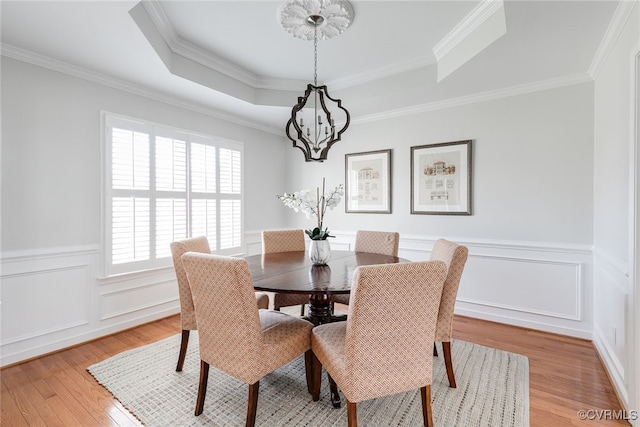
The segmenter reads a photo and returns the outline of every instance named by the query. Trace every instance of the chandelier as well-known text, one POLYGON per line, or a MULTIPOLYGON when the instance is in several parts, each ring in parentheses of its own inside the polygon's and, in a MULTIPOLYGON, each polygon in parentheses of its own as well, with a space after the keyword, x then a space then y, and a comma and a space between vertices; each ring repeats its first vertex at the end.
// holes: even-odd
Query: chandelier
POLYGON ((306 161, 325 161, 332 145, 341 140, 342 134, 348 127, 350 122, 350 114, 342 105, 342 100, 332 98, 329 94, 326 85, 318 86, 317 79, 317 47, 319 39, 326 39, 339 35, 349 27, 353 20, 353 10, 348 2, 343 0, 288 0, 280 7, 278 15, 284 29, 300 39, 314 41, 314 84, 308 84, 303 96, 299 97, 297 104, 293 106, 291 116, 286 125, 286 135, 293 142, 293 146, 303 151, 306 161), (336 119, 343 124, 341 128, 336 129, 336 119))

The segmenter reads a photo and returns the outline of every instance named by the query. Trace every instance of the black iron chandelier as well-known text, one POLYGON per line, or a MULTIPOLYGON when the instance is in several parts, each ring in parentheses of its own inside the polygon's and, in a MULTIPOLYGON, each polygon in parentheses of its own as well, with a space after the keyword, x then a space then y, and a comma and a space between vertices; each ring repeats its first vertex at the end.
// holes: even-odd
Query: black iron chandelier
POLYGON ((342 33, 351 23, 353 19, 353 11, 348 2, 341 0, 323 0, 307 1, 289 0, 281 6, 279 15, 283 27, 297 37, 310 40, 313 35, 314 45, 314 84, 308 84, 304 96, 298 98, 297 104, 293 106, 291 116, 286 126, 286 135, 293 142, 293 146, 298 148, 304 153, 306 162, 317 161, 321 162, 327 159, 329 149, 337 142, 341 140, 342 135, 349 125, 350 121, 350 114, 342 105, 342 100, 330 97, 326 85, 318 86, 317 79, 317 47, 319 38, 326 39, 342 33), (340 121, 341 127, 336 129, 336 120, 340 121))

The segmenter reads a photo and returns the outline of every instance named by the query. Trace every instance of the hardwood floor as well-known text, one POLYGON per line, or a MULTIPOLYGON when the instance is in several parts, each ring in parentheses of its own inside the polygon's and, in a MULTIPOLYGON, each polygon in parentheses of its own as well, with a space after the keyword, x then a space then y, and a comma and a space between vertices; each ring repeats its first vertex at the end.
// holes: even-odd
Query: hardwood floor
MULTIPOLYGON (((142 425, 85 370, 87 366, 131 348, 157 341, 180 331, 179 316, 173 316, 88 343, 1 370, 1 426, 137 426, 142 425)), ((630 425, 624 420, 579 420, 578 410, 621 410, 620 404, 591 342, 486 321, 456 316, 454 323, 454 337, 460 339, 525 355, 530 359, 530 426, 597 426, 630 425)))

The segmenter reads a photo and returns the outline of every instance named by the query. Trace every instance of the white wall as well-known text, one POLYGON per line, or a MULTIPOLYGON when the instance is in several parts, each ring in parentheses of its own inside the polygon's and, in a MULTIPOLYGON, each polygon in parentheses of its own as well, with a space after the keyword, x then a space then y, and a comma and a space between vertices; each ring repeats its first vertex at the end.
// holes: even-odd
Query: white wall
POLYGON ((245 142, 246 190, 245 231, 284 226, 284 218, 278 210, 262 208, 272 203, 273 195, 283 187, 285 177, 282 165, 285 147, 280 137, 221 120, 214 117, 8 58, 2 57, 2 85, 1 242, 2 250, 0 339, 3 365, 180 311, 173 269, 113 279, 101 279, 101 148, 100 111, 104 110, 197 132, 225 137, 245 142))
POLYGON ((638 385, 632 379, 640 363, 634 349, 640 328, 638 324, 638 315, 633 309, 634 284, 632 280, 633 251, 632 243, 634 214, 632 200, 632 194, 638 183, 634 183, 634 126, 639 111, 633 108, 636 90, 634 65, 640 48, 640 7, 636 1, 634 8, 617 38, 595 81, 594 190, 594 269, 594 295, 596 303, 594 307, 594 342, 603 359, 624 403, 631 409, 637 409, 632 403, 640 404, 638 385))
MULTIPOLYGON (((396 230, 401 234, 400 255, 413 260, 427 259, 435 238, 444 237, 469 245, 470 253, 461 284, 457 306, 458 313, 587 338, 591 337, 593 316, 592 283, 593 275, 591 245, 593 234, 593 84, 587 83, 463 106, 373 122, 355 124, 345 132, 344 139, 331 149, 328 160, 321 164, 305 163, 299 150, 286 151, 288 166, 287 192, 316 187, 325 175, 330 186, 344 182, 344 154, 392 148, 392 214, 365 214, 345 213, 343 205, 327 214, 325 224, 338 235, 333 245, 350 245, 356 229, 396 230), (473 216, 410 215, 410 146, 473 139, 473 216)), ((292 224, 307 228, 313 224, 302 215, 288 212, 292 224)), ((348 109, 348 99, 342 101, 348 109)))

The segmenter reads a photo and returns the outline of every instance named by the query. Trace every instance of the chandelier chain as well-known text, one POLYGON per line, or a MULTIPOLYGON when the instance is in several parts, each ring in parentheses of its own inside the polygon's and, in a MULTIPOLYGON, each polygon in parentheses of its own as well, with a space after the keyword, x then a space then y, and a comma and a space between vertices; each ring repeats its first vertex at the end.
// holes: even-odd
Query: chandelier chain
POLYGON ((314 86, 317 86, 317 26, 314 26, 314 86))

